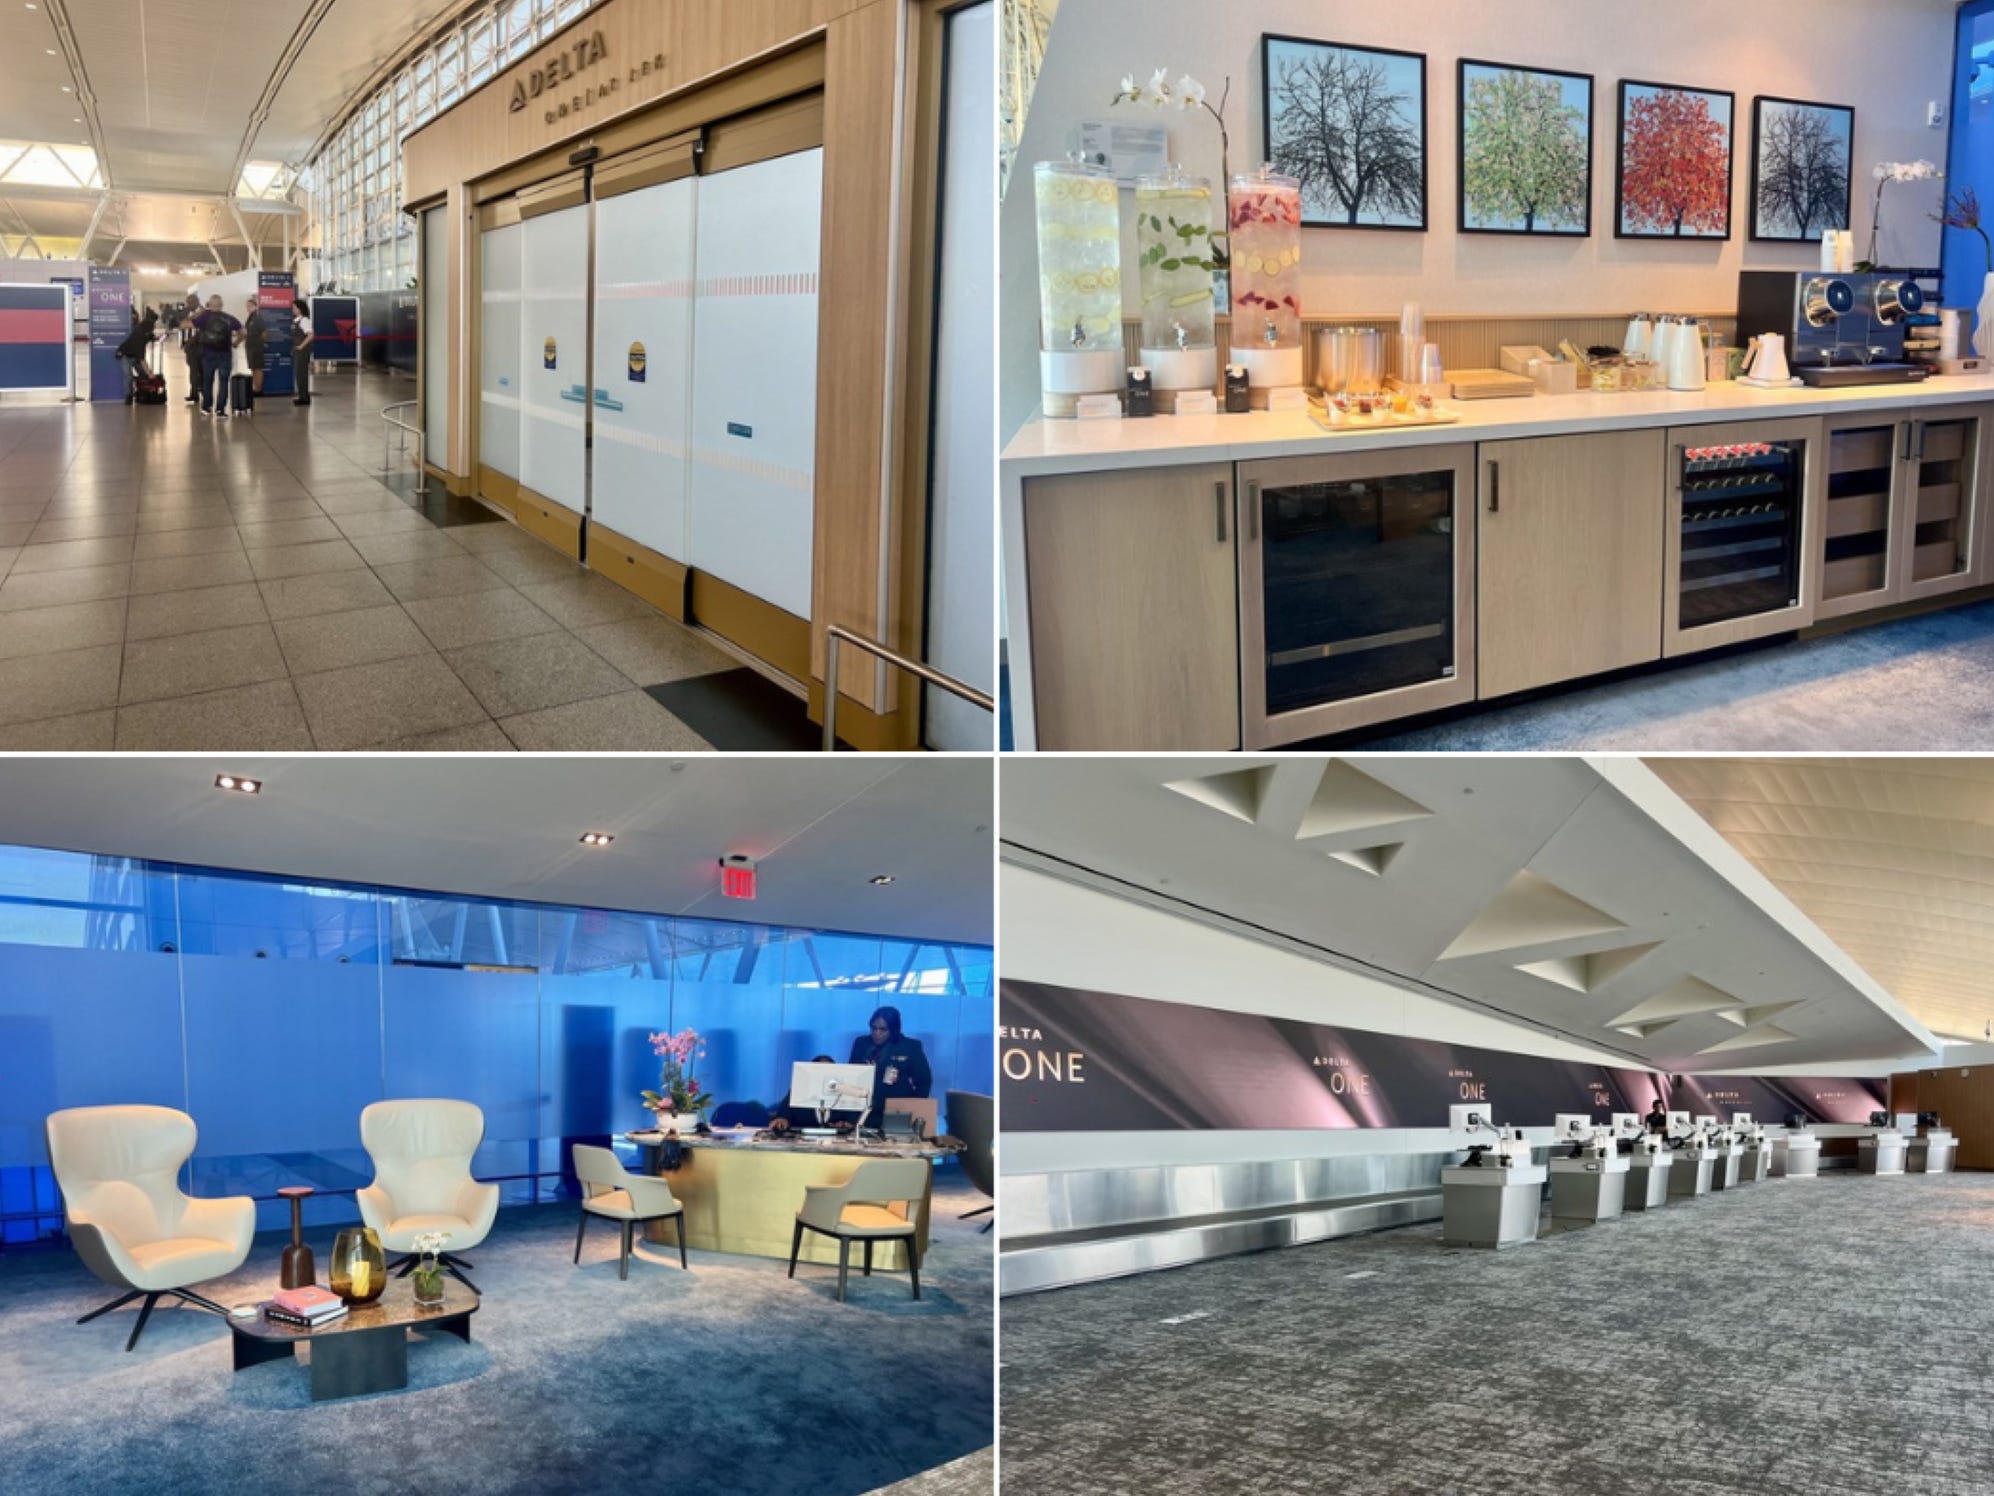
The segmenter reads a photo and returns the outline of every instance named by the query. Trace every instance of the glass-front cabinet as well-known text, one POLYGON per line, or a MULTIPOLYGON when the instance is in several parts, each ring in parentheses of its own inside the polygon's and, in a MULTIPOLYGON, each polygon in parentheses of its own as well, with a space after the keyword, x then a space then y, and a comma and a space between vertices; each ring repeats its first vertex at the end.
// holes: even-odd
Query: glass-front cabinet
POLYGON ((1449 444, 1386 451, 1245 462, 1239 465, 1240 671, 1244 747, 1265 749, 1474 700, 1473 446, 1449 444))
POLYGON ((1819 550, 1815 545, 1827 469, 1819 454, 1823 430, 1818 420, 1799 419, 1673 428, 1668 436, 1671 461, 1665 543, 1663 654, 1673 656, 1802 628, 1813 620, 1819 550))
POLYGON ((1988 471, 1985 456, 1993 407, 1976 404, 1827 418, 1823 425, 1826 469, 1814 616, 1832 618, 1946 593, 1979 583, 1986 574, 1987 529, 1982 494, 1988 471))
POLYGON ((1972 585, 1979 579, 1982 519, 1981 500, 1989 406, 1939 407, 1906 419, 1898 450, 1903 453, 1899 571, 1903 600, 1938 595, 1972 585))

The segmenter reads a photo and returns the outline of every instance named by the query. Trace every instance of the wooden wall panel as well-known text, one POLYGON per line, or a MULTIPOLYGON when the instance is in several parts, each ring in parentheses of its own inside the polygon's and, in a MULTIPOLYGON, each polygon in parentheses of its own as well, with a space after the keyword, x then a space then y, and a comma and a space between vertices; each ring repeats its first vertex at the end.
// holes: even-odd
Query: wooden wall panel
MULTIPOLYGON (((885 579, 894 575, 888 437, 897 386, 889 359, 900 276, 895 227, 901 29, 899 4, 883 0, 833 22, 827 36, 826 149, 820 308, 811 674, 822 679, 826 628, 833 621, 901 648, 889 625, 885 579)), ((886 711, 877 662, 856 649, 843 652, 841 692, 866 708, 886 711)))
MULTIPOLYGON (((1994 1169, 1994 1066, 1971 1066, 1918 1071, 1913 1095, 1916 1105, 1901 1109, 1937 1111, 1942 1124, 1956 1134, 1959 1146, 1955 1167, 1981 1170, 1994 1169)), ((1894 1100, 1897 1094, 1894 1076, 1892 1094, 1894 1100)))
POLYGON ((513 67, 501 73, 404 141, 404 203, 415 202, 445 191, 450 184, 479 178, 537 152, 583 139, 611 121, 700 82, 720 76, 821 32, 840 18, 881 0, 611 0, 581 17, 513 67), (523 82, 599 30, 607 51, 603 61, 578 71, 562 88, 515 113, 510 107, 514 82, 523 82), (615 77, 614 92, 564 119, 546 122, 546 104, 615 77), (662 54, 665 64, 633 79, 630 72, 662 54))

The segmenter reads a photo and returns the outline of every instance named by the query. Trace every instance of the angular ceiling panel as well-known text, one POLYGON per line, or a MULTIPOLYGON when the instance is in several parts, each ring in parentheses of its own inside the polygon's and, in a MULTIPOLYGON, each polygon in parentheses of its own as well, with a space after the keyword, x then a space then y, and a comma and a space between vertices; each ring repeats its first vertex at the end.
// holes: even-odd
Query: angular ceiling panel
POLYGON ((1341 760, 1332 760, 1323 765, 1320 778, 1296 835, 1299 840, 1375 829, 1431 816, 1429 809, 1341 760))
POLYGON ((1660 1021, 1671 1021, 1700 1013, 1717 1013, 1741 1008, 1738 998, 1694 977, 1686 977, 1649 997, 1631 1009, 1610 1020, 1614 1026, 1635 1025, 1660 1021))
POLYGON ((1236 770, 1168 783, 1164 787, 1175 793, 1248 823, 1256 823, 1277 766, 1270 765, 1257 768, 1236 770))
POLYGON ((1660 948, 1661 942, 1644 942, 1592 953, 1521 964, 1517 969, 1581 993, 1590 993, 1648 953, 1660 948))
POLYGON ((1515 874, 1507 885, 1442 952, 1440 959, 1446 960, 1620 931, 1626 927, 1576 896, 1526 869, 1515 874))

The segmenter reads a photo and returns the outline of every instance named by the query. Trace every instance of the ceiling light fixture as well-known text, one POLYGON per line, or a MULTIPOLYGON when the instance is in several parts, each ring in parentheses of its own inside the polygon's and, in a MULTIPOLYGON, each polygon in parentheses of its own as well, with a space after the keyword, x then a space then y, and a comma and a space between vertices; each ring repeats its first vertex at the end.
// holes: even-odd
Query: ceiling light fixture
POLYGON ((587 846, 599 848, 609 846, 615 837, 610 833, 590 831, 582 834, 579 839, 580 843, 587 846))
POLYGON ((893 884, 895 880, 894 875, 875 875, 868 880, 873 886, 885 886, 893 884))
POLYGON ((221 774, 216 776, 214 783, 217 788, 226 791, 252 795, 260 794, 262 781, 237 775, 221 774))

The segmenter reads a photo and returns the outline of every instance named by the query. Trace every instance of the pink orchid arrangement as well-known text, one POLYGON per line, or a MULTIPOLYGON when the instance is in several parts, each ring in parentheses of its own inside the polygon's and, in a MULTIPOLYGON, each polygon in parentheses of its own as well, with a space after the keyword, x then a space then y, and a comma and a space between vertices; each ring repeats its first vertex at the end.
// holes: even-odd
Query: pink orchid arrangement
POLYGON ((654 1052, 662 1061, 659 1088, 641 1092, 643 1104, 655 1113, 661 1129, 683 1119, 696 1126, 701 1116, 712 1104, 712 1096, 692 1074, 692 1064, 707 1057, 703 1039, 696 1031, 689 1028, 675 1033, 653 1033, 648 1036, 654 1052))

